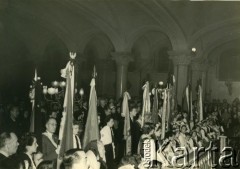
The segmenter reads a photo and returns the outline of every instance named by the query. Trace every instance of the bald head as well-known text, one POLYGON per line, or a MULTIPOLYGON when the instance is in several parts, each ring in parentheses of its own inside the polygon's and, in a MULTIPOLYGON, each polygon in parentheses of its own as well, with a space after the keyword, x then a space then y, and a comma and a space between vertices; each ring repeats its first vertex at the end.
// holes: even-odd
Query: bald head
POLYGON ((5 132, 1 134, 0 137, 0 150, 4 151, 7 155, 8 153, 8 156, 15 154, 18 148, 19 142, 18 144, 18 139, 15 133, 9 133, 5 132))

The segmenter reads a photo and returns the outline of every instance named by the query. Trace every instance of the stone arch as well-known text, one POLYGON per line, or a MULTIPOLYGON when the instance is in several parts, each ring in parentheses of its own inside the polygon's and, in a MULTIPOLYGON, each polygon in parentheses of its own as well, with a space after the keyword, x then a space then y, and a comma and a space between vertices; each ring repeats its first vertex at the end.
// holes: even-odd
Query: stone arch
POLYGON ((169 39, 170 39, 172 44, 173 50, 185 50, 189 47, 188 46, 185 35, 183 31, 176 21, 176 20, 167 10, 164 6, 164 4, 160 1, 153 1, 154 7, 153 9, 150 4, 149 5, 147 1, 135 1, 135 2, 139 7, 143 9, 143 11, 151 17, 157 22, 158 26, 144 26, 144 27, 137 30, 138 31, 133 31, 137 34, 141 33, 147 27, 154 30, 154 29, 158 29, 156 30, 161 31, 168 35, 169 39))
POLYGON ((154 52, 160 48, 164 46, 168 46, 170 51, 171 47, 172 49, 172 45, 167 35, 162 32, 158 31, 148 31, 143 34, 139 34, 139 36, 132 36, 135 37, 135 40, 131 46, 132 46, 131 52, 133 53, 135 59, 135 63, 133 65, 132 63, 132 67, 136 67, 136 69, 140 69, 144 67, 148 67, 151 69, 157 70, 157 66, 155 61, 153 60, 160 59, 155 57, 156 56, 154 52), (141 44, 146 44, 144 45, 141 44))
POLYGON ((209 53, 211 52, 218 47, 223 45, 227 43, 240 38, 240 34, 237 35, 239 36, 234 36, 228 37, 230 36, 224 36, 221 38, 217 39, 210 44, 207 49, 200 52, 199 53, 196 58, 197 59, 203 60, 207 60, 208 58, 209 53))
POLYGON ((214 63, 216 64, 219 56, 224 52, 230 49, 234 49, 238 48, 238 45, 234 46, 233 44, 239 44, 240 42, 240 36, 238 37, 235 38, 237 39, 234 39, 226 41, 225 42, 220 44, 214 48, 213 47, 211 51, 209 51, 209 52, 206 59, 212 64, 214 63))
POLYGON ((101 68, 103 69, 108 69, 112 70, 114 69, 112 63, 114 62, 111 58, 111 51, 112 53, 115 49, 113 44, 109 38, 105 33, 101 32, 94 32, 96 33, 89 34, 89 35, 85 41, 84 45, 83 54, 86 59, 86 64, 89 69, 90 66, 92 70, 93 64, 103 67, 101 68), (108 66, 112 65, 111 68, 108 66))
POLYGON ((201 37, 207 36, 208 34, 212 33, 217 30, 226 28, 227 27, 231 25, 233 26, 240 23, 240 17, 235 17, 237 18, 228 19, 230 20, 220 22, 207 26, 202 29, 201 29, 192 36, 191 37, 189 41, 190 44, 194 44, 198 42, 196 41, 200 41, 198 40, 202 38, 201 37))
MULTIPOLYGON (((98 30, 96 29, 83 34, 83 36, 87 35, 88 34, 93 34, 90 32, 103 32, 108 36, 116 50, 118 50, 120 51, 125 48, 125 42, 123 38, 119 36, 118 32, 108 23, 102 18, 91 11, 79 3, 80 2, 74 1, 70 2, 68 1, 66 5, 64 2, 64 1, 59 2, 71 11, 73 11, 81 16, 83 16, 91 21, 92 24, 98 28, 99 28, 98 30), (75 9, 77 10, 74 10, 75 9), (82 10, 79 10, 80 9, 82 10)), ((80 42, 80 46, 82 46, 82 42, 80 42)))
POLYGON ((216 47, 229 42, 230 41, 237 39, 239 36, 240 31, 239 30, 240 18, 235 18, 227 21, 219 22, 215 24, 206 27, 202 29, 193 35, 190 40, 190 44, 198 49, 194 59, 197 60, 202 60, 206 59, 209 53, 210 52, 216 48, 216 47), (201 45, 203 40, 208 43, 204 45, 206 46, 201 45))
POLYGON ((104 32, 103 32, 99 30, 94 29, 90 30, 89 30, 85 32, 84 32, 81 40, 78 44, 78 51, 80 52, 84 52, 85 49, 88 44, 93 39, 97 36, 101 36, 103 37, 102 40, 106 42, 107 41, 111 43, 114 50, 115 50, 115 47, 109 36, 104 32))

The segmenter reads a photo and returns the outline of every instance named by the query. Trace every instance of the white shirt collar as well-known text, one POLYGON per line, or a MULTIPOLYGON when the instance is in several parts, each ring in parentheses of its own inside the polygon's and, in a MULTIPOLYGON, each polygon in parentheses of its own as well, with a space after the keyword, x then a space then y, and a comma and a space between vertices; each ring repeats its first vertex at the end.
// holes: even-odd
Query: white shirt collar
POLYGON ((50 133, 50 132, 46 130, 47 131, 42 134, 46 136, 47 136, 54 146, 57 148, 57 145, 53 139, 52 135, 53 137, 53 133, 50 133))
POLYGON ((46 130, 46 134, 51 138, 52 138, 53 133, 50 133, 50 132, 46 130))
POLYGON ((1 150, 0 149, 0 153, 7 157, 9 157, 9 155, 5 152, 1 150))
POLYGON ((33 165, 31 165, 33 169, 35 169, 36 168, 34 163, 33 160, 32 156, 27 153, 25 153, 30 159, 32 164, 33 165))
POLYGON ((27 153, 24 153, 29 157, 32 161, 32 156, 27 153))

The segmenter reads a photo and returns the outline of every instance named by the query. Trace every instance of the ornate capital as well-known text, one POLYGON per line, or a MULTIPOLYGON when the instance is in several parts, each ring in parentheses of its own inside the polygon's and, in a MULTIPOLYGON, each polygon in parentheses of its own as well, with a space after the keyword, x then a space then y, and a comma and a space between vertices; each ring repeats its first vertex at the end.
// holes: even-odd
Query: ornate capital
POLYGON ((111 55, 113 56, 113 60, 115 60, 118 65, 128 65, 129 62, 133 61, 133 57, 131 53, 129 52, 112 52, 111 55))
POLYGON ((169 57, 171 59, 172 59, 174 65, 189 65, 191 62, 191 51, 187 50, 180 50, 176 51, 168 51, 169 57))
POLYGON ((191 61, 191 52, 188 50, 181 50, 177 51, 170 51, 168 52, 170 60, 171 58, 172 60, 175 66, 176 65, 189 65, 191 61))

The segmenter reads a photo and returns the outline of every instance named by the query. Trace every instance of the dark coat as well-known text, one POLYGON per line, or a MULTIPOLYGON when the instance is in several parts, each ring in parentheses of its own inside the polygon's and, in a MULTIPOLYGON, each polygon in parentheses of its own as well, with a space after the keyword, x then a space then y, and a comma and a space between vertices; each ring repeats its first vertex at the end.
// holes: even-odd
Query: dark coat
MULTIPOLYGON (((42 145, 43 159, 46 160, 53 160, 57 159, 56 148, 49 139, 48 137, 43 134, 42 135, 42 145)), ((57 145, 56 141, 55 142, 57 145)))
POLYGON ((5 162, 7 159, 8 158, 4 155, 0 153, 0 169, 4 168, 5 164, 5 162))
POLYGON ((140 140, 142 134, 141 125, 139 122, 135 121, 134 121, 131 127, 132 127, 131 133, 132 139, 132 154, 137 154, 139 140, 140 140))
MULTIPOLYGON (((25 165, 24 164, 24 161, 27 161, 29 165, 29 167, 32 167, 32 163, 31 160, 28 155, 24 153, 20 153, 19 155, 18 153, 18 159, 20 160, 21 164, 25 165)), ((33 160, 33 159, 32 158, 32 160, 33 160)))
POLYGON ((8 158, 4 155, 0 153, 0 163, 3 159, 4 160, 8 158))

